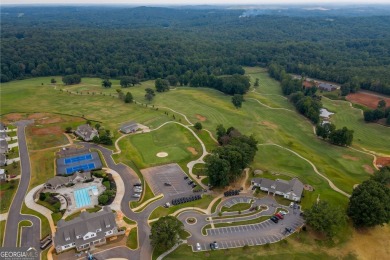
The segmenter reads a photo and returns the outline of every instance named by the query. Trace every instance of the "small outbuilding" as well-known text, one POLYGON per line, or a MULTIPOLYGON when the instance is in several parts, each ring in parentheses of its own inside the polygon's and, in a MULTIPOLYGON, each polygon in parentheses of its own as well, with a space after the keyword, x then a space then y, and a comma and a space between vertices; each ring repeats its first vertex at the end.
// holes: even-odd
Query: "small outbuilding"
POLYGON ((138 128, 138 124, 136 122, 132 121, 131 122, 125 123, 121 126, 120 131, 123 133, 127 134, 136 132, 138 128))

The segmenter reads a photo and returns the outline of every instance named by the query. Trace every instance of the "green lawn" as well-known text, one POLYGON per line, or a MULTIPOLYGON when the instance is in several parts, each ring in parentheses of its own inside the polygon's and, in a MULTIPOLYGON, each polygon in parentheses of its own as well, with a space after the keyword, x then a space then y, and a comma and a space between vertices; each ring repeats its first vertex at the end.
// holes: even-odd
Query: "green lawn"
MULTIPOLYGON (((1 168, 5 169, 7 174, 10 175, 20 175, 21 171, 20 170, 20 162, 16 162, 12 163, 6 166, 5 166, 1 168)), ((15 156, 13 157, 19 157, 19 155, 15 156)))
POLYGON ((13 199, 15 193, 18 187, 19 181, 20 180, 10 180, 12 181, 1 183, 0 186, 0 213, 3 213, 8 212, 10 205, 13 199))
POLYGON ((126 217, 123 217, 123 219, 126 223, 130 225, 134 225, 137 224, 135 221, 130 219, 126 217))
POLYGON ((7 221, 4 220, 0 221, 0 246, 2 246, 4 237, 5 229, 6 222, 7 221))
POLYGON ((221 211, 224 212, 230 212, 239 211, 248 210, 251 206, 251 204, 247 203, 238 203, 234 205, 229 208, 230 207, 222 207, 221 211))
POLYGON ((167 208, 165 208, 161 206, 157 208, 153 211, 149 217, 149 219, 153 219, 158 218, 169 215, 182 208, 190 207, 195 207, 203 209, 206 209, 209 205, 213 198, 211 195, 203 195, 202 199, 195 201, 185 203, 167 208))
POLYGON ((359 109, 354 108, 350 106, 349 102, 343 101, 335 101, 324 98, 322 100, 324 107, 335 114, 331 116, 331 122, 335 124, 337 128, 341 128, 345 126, 349 128, 354 130, 354 135, 353 146, 360 147, 380 153, 386 154, 390 156, 390 128, 385 126, 373 123, 365 123, 363 118, 362 111, 359 109))
POLYGON ((221 201, 223 199, 219 198, 220 199, 216 200, 211 209, 211 213, 214 213, 215 212, 217 207, 221 201))
POLYGON ((133 228, 132 228, 127 239, 126 246, 133 250, 138 248, 138 240, 137 227, 133 228))
POLYGON ((119 160, 124 157, 132 159, 139 169, 152 166, 174 162, 179 163, 183 161, 188 161, 196 159, 198 156, 193 155, 187 148, 191 147, 195 148, 200 154, 201 150, 201 146, 189 130, 179 125, 171 123, 164 126, 158 130, 147 133, 129 136, 122 139, 119 143, 122 153, 118 156, 119 160), (168 157, 160 158, 155 155, 160 152, 168 152, 168 157))

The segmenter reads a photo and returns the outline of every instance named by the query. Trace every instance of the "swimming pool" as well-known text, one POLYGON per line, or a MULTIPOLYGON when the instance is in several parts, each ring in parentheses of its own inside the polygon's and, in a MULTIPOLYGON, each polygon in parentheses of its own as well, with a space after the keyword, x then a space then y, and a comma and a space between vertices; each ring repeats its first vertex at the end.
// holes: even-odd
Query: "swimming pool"
POLYGON ((91 199, 89 193, 90 189, 94 195, 99 193, 96 186, 90 186, 90 187, 79 189, 74 191, 74 197, 76 204, 76 208, 86 207, 87 206, 91 205, 91 199))
POLYGON ((73 156, 75 157, 66 158, 64 159, 64 163, 65 165, 86 160, 92 160, 92 154, 83 154, 85 155, 73 156))
POLYGON ((77 171, 82 170, 90 170, 95 169, 95 164, 93 163, 89 163, 87 164, 79 165, 71 167, 67 167, 66 170, 66 174, 71 174, 77 171))

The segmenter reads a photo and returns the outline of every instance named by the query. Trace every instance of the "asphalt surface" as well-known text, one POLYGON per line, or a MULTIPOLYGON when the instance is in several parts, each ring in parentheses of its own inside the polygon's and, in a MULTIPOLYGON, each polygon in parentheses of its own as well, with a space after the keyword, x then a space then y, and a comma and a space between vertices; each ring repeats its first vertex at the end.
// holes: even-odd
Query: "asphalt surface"
POLYGON ((21 169, 21 176, 18 188, 10 207, 6 224, 6 227, 3 245, 5 247, 13 247, 17 246, 18 223, 23 220, 28 220, 33 223, 32 227, 26 229, 22 234, 22 242, 27 244, 26 239, 29 239, 29 245, 35 247, 40 253, 40 235, 41 237, 40 219, 31 215, 24 215, 20 214, 21 208, 29 185, 31 173, 30 163, 28 151, 25 134, 25 127, 34 122, 29 120, 24 120, 16 122, 19 148, 21 169))

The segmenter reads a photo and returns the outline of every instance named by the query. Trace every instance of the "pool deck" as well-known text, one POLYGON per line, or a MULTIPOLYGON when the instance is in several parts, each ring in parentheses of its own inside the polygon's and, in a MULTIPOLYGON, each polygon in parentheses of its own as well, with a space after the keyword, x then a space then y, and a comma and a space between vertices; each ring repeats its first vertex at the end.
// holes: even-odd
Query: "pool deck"
MULTIPOLYGON (((55 192, 60 194, 59 195, 64 199, 60 200, 61 204, 61 209, 66 208, 66 212, 64 213, 63 218, 65 218, 69 215, 82 209, 91 208, 98 204, 98 196, 106 190, 106 187, 102 183, 103 178, 98 178, 94 177, 94 181, 87 183, 77 183, 71 187, 65 187, 57 189, 55 192), (77 207, 76 201, 74 195, 74 191, 86 188, 92 187, 92 185, 96 187, 98 191, 98 195, 93 195, 92 191, 87 191, 90 196, 91 203, 83 207, 77 207)), ((45 190, 42 192, 53 192, 53 190, 45 190)))

